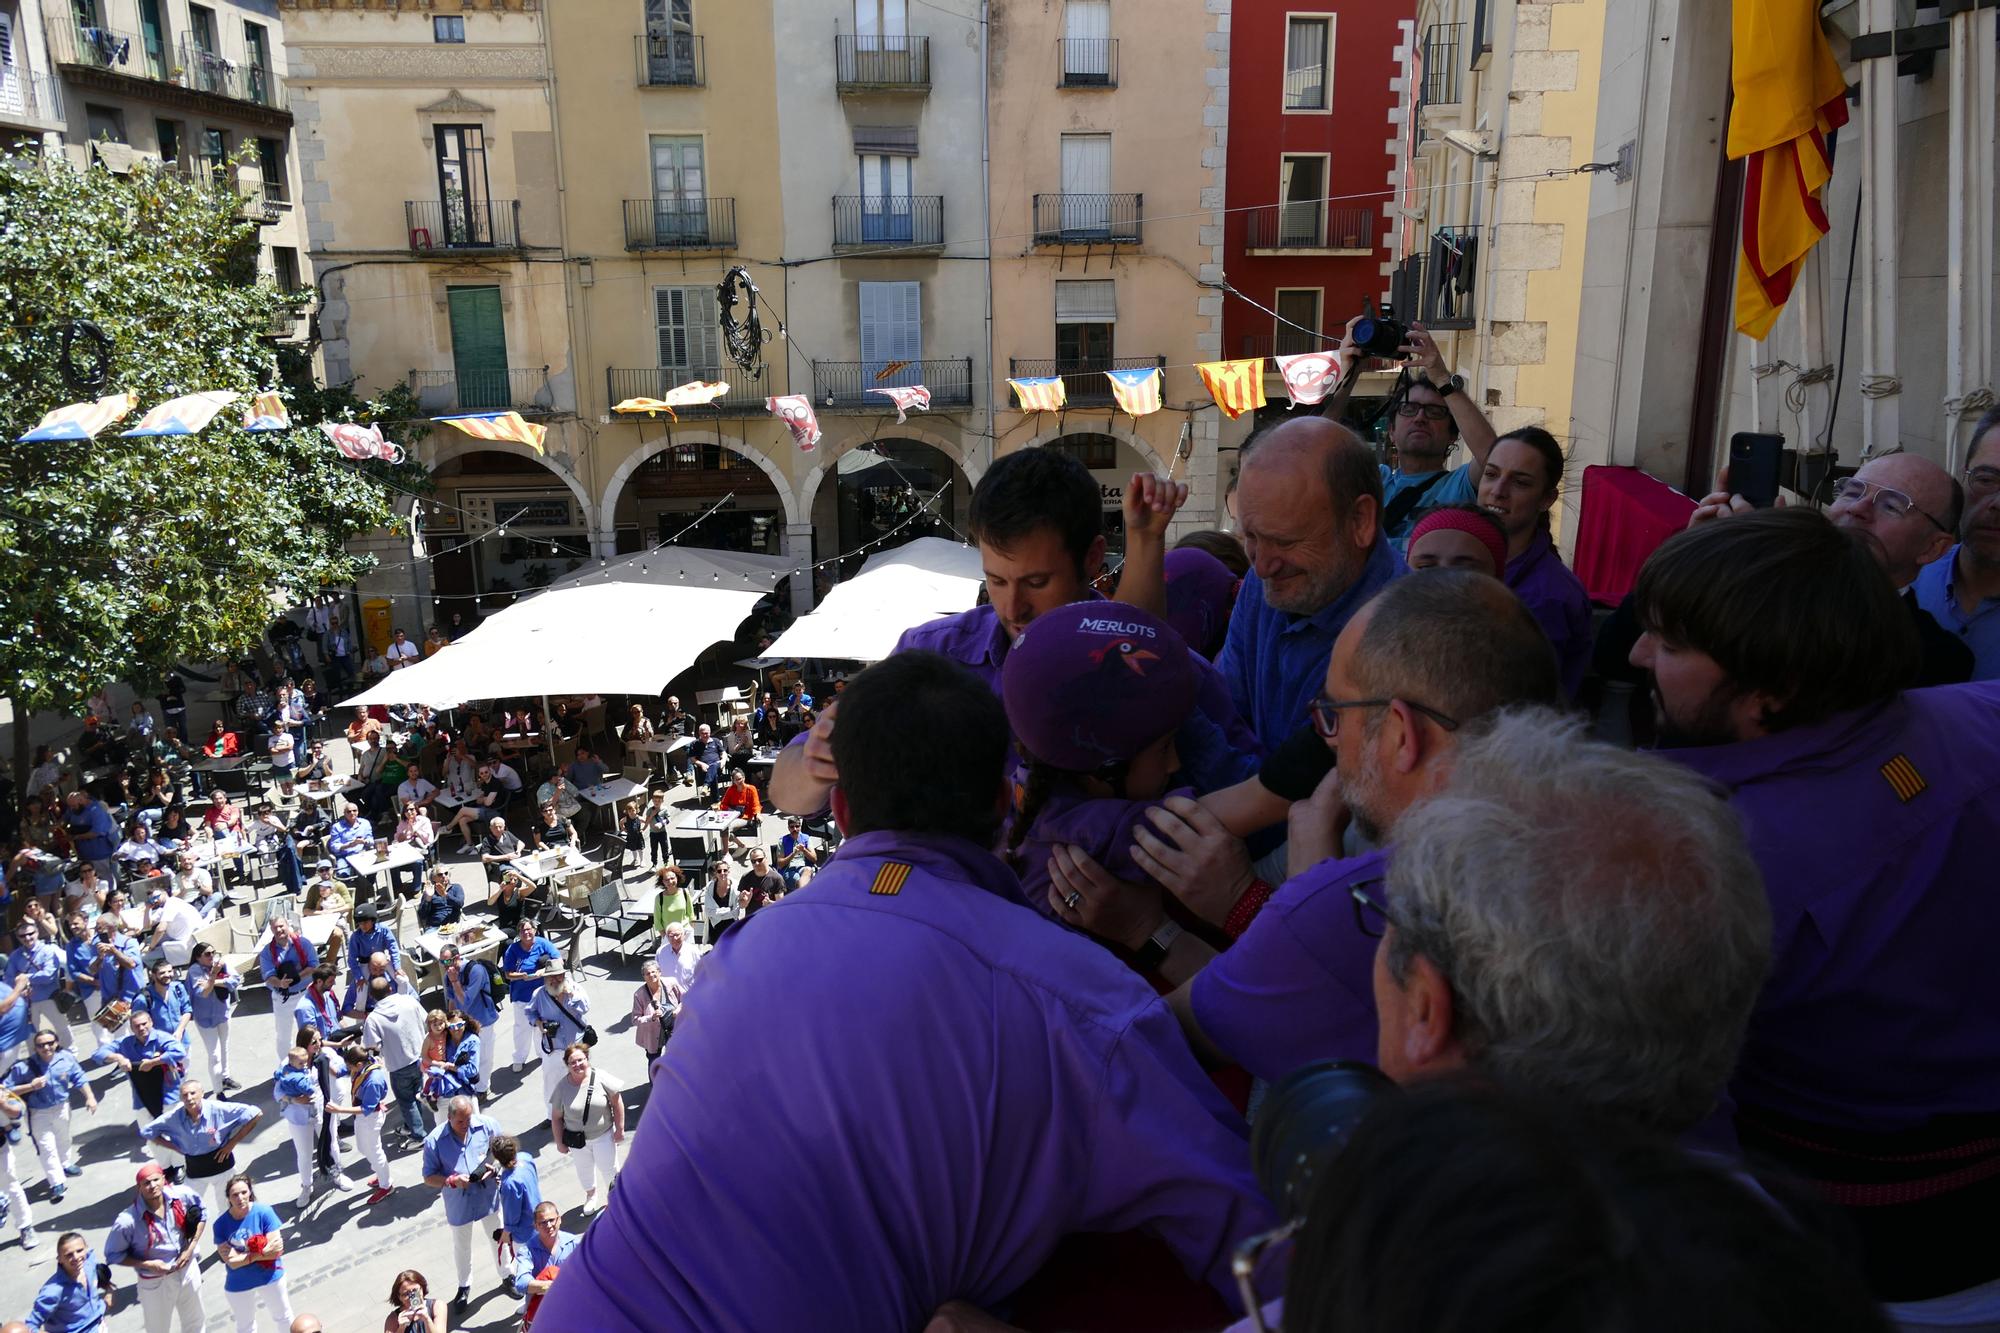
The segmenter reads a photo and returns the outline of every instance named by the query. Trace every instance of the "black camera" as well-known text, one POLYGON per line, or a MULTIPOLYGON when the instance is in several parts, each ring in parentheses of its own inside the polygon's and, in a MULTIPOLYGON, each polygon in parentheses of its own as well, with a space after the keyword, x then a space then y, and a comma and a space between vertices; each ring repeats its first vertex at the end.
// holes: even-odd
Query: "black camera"
POLYGON ((1322 1060, 1300 1067, 1271 1088, 1257 1114, 1251 1144, 1253 1169, 1261 1189, 1287 1222, 1303 1219, 1316 1181, 1331 1167, 1369 1111, 1385 1096, 1395 1092, 1395 1083, 1371 1065, 1356 1061, 1322 1060))
POLYGON ((1386 316, 1370 313, 1362 317, 1354 326, 1351 337, 1354 345, 1366 355, 1384 359, 1398 359, 1401 355, 1401 348, 1408 343, 1408 329, 1404 324, 1386 316))

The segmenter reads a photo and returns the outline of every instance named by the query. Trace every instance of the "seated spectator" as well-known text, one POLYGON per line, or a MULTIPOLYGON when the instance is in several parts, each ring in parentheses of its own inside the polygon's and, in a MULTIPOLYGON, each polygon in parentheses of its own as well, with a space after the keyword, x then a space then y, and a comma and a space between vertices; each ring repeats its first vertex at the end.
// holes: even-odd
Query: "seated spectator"
POLYGON ((532 885, 524 876, 513 870, 504 870, 494 881, 493 872, 489 869, 489 892, 483 907, 493 915, 495 923, 504 933, 511 935, 532 906, 529 900, 534 890, 532 885))
POLYGON ((234 757, 240 753, 240 739, 236 733, 228 729, 223 719, 217 718, 213 723, 203 749, 206 755, 213 758, 234 757))
POLYGON ((539 807, 554 807, 564 820, 574 820, 584 808, 575 788, 565 775, 558 773, 538 787, 536 800, 539 807))
POLYGON ((469 851, 475 843, 476 831, 506 808, 508 793, 490 764, 480 764, 476 771, 477 788, 475 794, 463 804, 442 832, 457 832, 462 840, 461 851, 469 851))
POLYGON ((1547 431, 1532 426, 1519 428, 1499 437, 1487 454, 1479 480, 1479 503, 1499 518, 1508 540, 1508 561, 1502 577, 1528 607, 1554 645, 1566 697, 1574 698, 1590 659, 1592 627, 1590 601, 1580 582, 1555 552, 1547 517, 1560 491, 1564 462, 1561 447, 1547 431))
MULTIPOLYGON (((427 857, 436 840, 436 834, 431 821, 422 804, 413 800, 404 803, 402 814, 392 837, 392 843, 408 845, 427 857)), ((424 861, 419 861, 407 865, 391 867, 390 872, 391 883, 407 896, 422 880, 424 861)))
POLYGON ((628 718, 622 739, 628 748, 635 742, 650 739, 655 733, 641 703, 632 703, 628 710, 628 718))
POLYGON ((1651 673, 1663 738, 1677 745, 1671 756, 1731 791, 1761 868, 1775 921, 1775 957, 1733 1085, 1742 1141, 1837 1195, 1860 1236, 1866 1275, 1879 1298, 1898 1304, 1941 1300, 1990 1321, 2000 1320, 2000 1254, 1968 1235, 1966 1219, 2000 1207, 2000 1174, 1969 1180, 1964 1161, 1987 1156, 2000 1116, 2000 1031, 1964 1016, 2000 1011, 2000 977, 1989 964, 2000 930, 1990 890, 1992 848, 2000 845, 2000 684, 1980 683, 1905 692, 1920 663, 1917 633, 1867 539, 1806 509, 1775 509, 1743 515, 1676 534, 1644 566, 1634 596, 1642 634, 1631 661, 1651 673))
POLYGON ((761 802, 758 791, 746 781, 744 772, 740 769, 731 770, 729 785, 720 795, 714 810, 736 812, 741 818, 726 831, 730 844, 730 850, 740 855, 749 848, 740 835, 747 832, 753 839, 759 835, 761 812, 761 802))
POLYGON ((358 877, 362 872, 355 859, 366 854, 372 858, 374 838, 372 826, 352 804, 342 804, 338 817, 327 831, 326 848, 333 860, 336 872, 343 878, 358 877))
POLYGON ((606 780, 609 771, 600 758, 589 747, 579 746, 571 763, 564 768, 564 775, 574 789, 587 789, 600 785, 606 780))
POLYGON ((535 850, 539 851, 557 847, 573 847, 576 842, 575 833, 569 821, 561 816, 556 805, 546 802, 540 808, 536 824, 531 828, 529 837, 535 850))
POLYGON ((743 765, 756 756, 756 746, 748 717, 738 717, 732 722, 730 730, 724 738, 724 749, 727 762, 734 767, 743 765))
POLYGON ((801 818, 790 815, 786 821, 787 831, 778 844, 776 867, 790 889, 800 888, 809 883, 818 861, 818 854, 803 831, 801 818))
POLYGON ((417 769, 410 769, 396 788, 396 808, 401 811, 411 804, 421 807, 427 815, 431 812, 433 800, 439 789, 417 769))
POLYGON ((416 919, 420 930, 434 931, 440 927, 461 920, 464 907, 464 890, 452 880, 450 872, 442 867, 433 869, 423 884, 415 908, 416 919))
POLYGON ((147 825, 141 819, 135 818, 127 822, 124 839, 114 853, 114 858, 134 873, 147 873, 170 853, 166 848, 155 842, 147 825))
POLYGON ((430 657, 450 643, 442 628, 435 624, 431 624, 427 629, 424 641, 422 645, 422 653, 424 657, 430 657))
POLYGON ((1443 505, 1431 509, 1412 527, 1406 550, 1406 559, 1413 572, 1433 568, 1469 569, 1498 579, 1507 565, 1507 534, 1494 513, 1475 504, 1443 505))
POLYGON ((704 723, 696 727, 694 747, 685 752, 699 772, 699 784, 713 793, 720 789, 725 763, 725 752, 721 741, 713 735, 709 726, 704 723))
POLYGON ((520 858, 524 851, 520 839, 508 831, 505 818, 495 817, 488 821, 488 831, 480 846, 480 857, 490 882, 504 873, 512 863, 520 858))

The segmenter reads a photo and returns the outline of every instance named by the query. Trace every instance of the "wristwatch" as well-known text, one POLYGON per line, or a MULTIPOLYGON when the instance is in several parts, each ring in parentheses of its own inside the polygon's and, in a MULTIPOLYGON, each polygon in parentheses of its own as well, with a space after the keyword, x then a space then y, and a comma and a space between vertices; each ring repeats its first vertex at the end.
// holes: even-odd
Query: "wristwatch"
POLYGON ((1156 970, 1167 956, 1173 943, 1183 932, 1183 927, 1169 918, 1162 923, 1136 952, 1135 961, 1141 971, 1150 972, 1156 970))
POLYGON ((1466 383, 1462 375, 1453 372, 1442 385, 1426 378, 1426 382, 1430 384, 1434 391, 1447 398, 1453 394, 1465 392, 1466 383))

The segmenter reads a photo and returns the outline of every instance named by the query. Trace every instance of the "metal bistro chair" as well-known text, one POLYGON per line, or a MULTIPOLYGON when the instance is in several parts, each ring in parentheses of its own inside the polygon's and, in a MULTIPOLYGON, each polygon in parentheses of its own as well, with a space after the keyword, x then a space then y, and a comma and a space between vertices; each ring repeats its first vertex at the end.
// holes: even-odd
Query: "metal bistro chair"
POLYGON ((606 882, 590 893, 588 917, 596 942, 600 947, 607 933, 617 941, 620 962, 630 963, 629 947, 632 940, 646 936, 653 931, 652 913, 628 909, 616 882, 606 882))

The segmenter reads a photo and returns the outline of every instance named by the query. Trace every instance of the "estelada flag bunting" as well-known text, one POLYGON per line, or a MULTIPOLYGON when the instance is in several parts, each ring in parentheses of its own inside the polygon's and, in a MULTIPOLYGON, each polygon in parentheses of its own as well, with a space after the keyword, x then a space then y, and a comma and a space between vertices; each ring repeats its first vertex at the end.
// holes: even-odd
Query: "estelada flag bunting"
POLYGON ((43 416, 37 426, 18 438, 18 442, 33 442, 67 440, 88 440, 127 415, 137 407, 137 396, 128 392, 99 397, 95 401, 72 404, 52 410, 43 416))
POLYGON ((262 433, 287 430, 291 426, 287 409, 280 395, 274 391, 258 393, 244 413, 243 426, 246 431, 262 433))
POLYGON ((1111 384, 1112 393, 1120 410, 1134 417, 1159 411, 1162 406, 1162 389, 1163 373, 1158 366, 1139 369, 1105 371, 1111 384))
POLYGON ((197 434, 206 427, 221 410, 241 395, 237 390, 203 391, 174 398, 149 410, 135 427, 121 433, 124 437, 185 436, 197 434))
POLYGON ((822 437, 810 399, 804 395, 788 395, 767 398, 767 410, 780 417, 791 432, 800 452, 812 452, 822 437))
POLYGON ((1736 0, 1732 7, 1732 79, 1734 99, 1729 118, 1727 155, 1746 162, 1735 317, 1738 330, 1762 341, 1788 300, 1806 256, 1830 228, 1821 197, 1832 173, 1828 137, 1848 120, 1844 78, 1820 24, 1820 6, 1813 0, 1736 0))
POLYGON ((385 438, 379 426, 347 422, 342 423, 326 422, 320 427, 341 454, 350 459, 361 461, 374 459, 400 464, 405 457, 401 448, 385 438))
POLYGON ((1195 368, 1219 407, 1231 419, 1267 404, 1263 386, 1263 358, 1250 359, 1198 364, 1195 368))
POLYGON ((1023 411, 1060 411, 1066 404, 1066 385, 1061 377, 1031 377, 1008 380, 1023 411))
POLYGON ((516 410, 493 412, 449 415, 431 418, 435 422, 448 424, 476 438, 492 441, 508 441, 526 445, 538 453, 545 453, 544 442, 547 431, 546 427, 526 421, 516 410))
POLYGON ((1285 383, 1291 407, 1320 404, 1338 382, 1343 371, 1337 351, 1323 350, 1273 358, 1285 383))
POLYGON ((642 397, 623 400, 612 409, 615 413, 628 414, 665 412, 672 420, 679 421, 675 408, 706 406, 729 392, 730 386, 725 382, 692 381, 675 387, 658 399, 642 397))
POLYGON ((931 393, 924 385, 868 389, 867 393, 888 397, 897 408, 897 420, 900 425, 906 423, 908 410, 928 411, 931 401, 931 393))

